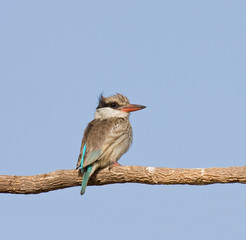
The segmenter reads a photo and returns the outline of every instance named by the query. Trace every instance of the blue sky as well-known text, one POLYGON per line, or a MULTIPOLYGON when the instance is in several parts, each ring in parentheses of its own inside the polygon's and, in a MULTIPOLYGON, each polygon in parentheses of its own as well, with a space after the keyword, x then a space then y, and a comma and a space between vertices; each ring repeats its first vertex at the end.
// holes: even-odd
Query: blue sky
MULTIPOLYGON (((1 1, 0 6, 0 107, 1 111, 0 126, 0 174, 21 175, 32 175, 49 172, 59 169, 70 169, 75 168, 83 132, 88 122, 92 120, 97 103, 97 98, 102 91, 106 96, 119 92, 124 94, 134 103, 146 105, 146 109, 132 114, 131 118, 134 134, 134 142, 130 150, 120 160, 121 165, 133 165, 180 168, 224 167, 245 165, 246 151, 246 113, 245 109, 246 95, 246 5, 244 1, 61 1, 1 1)), ((245 225, 246 203, 245 186, 240 184, 201 186, 152 186, 136 184, 117 184, 105 186, 88 187, 85 195, 81 197, 79 187, 35 195, 0 195, 0 239, 63 239, 82 238, 99 239, 223 239, 242 238, 246 233, 245 225)))

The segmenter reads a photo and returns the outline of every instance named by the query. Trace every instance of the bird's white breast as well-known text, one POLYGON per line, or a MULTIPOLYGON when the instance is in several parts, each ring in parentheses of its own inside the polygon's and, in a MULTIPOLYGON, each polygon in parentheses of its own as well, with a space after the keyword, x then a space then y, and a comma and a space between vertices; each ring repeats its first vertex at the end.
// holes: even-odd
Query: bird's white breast
POLYGON ((110 108, 108 107, 103 107, 105 108, 100 108, 96 110, 95 114, 95 118, 99 118, 102 119, 115 117, 118 118, 124 118, 128 116, 129 114, 128 112, 124 112, 119 110, 110 108))

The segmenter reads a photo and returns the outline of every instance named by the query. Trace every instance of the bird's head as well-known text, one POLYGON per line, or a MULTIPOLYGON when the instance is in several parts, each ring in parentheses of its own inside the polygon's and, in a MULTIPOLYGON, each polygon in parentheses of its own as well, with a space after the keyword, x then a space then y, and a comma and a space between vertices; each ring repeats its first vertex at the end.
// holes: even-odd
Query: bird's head
POLYGON ((101 94, 99 98, 99 103, 95 113, 95 118, 101 118, 120 117, 126 117, 128 116, 130 112, 137 111, 142 109, 146 107, 145 106, 134 104, 130 104, 130 103, 127 97, 121 94, 118 93, 114 95, 109 97, 105 97, 101 94))

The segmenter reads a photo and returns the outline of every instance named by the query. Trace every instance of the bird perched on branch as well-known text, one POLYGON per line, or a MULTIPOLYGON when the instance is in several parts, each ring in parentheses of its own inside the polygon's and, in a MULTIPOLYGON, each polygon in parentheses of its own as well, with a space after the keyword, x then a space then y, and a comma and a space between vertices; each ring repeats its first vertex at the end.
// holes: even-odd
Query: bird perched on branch
POLYGON ((144 106, 130 103, 127 97, 118 93, 117 94, 109 97, 104 97, 101 95, 99 99, 99 103, 95 113, 95 118, 88 125, 84 132, 79 156, 77 164, 77 169, 80 168, 83 175, 81 191, 81 195, 84 194, 89 179, 98 168, 111 167, 115 165, 119 165, 117 162, 122 155, 127 152, 132 142, 132 128, 129 119, 130 112, 137 111, 146 107, 144 106))

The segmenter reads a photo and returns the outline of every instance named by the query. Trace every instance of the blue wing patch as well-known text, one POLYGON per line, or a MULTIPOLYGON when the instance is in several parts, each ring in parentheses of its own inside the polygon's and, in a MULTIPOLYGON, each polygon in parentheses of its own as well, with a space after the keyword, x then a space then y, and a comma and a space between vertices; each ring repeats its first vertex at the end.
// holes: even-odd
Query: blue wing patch
POLYGON ((82 156, 81 163, 81 171, 83 168, 84 160, 86 149, 86 143, 83 148, 82 156))
MULTIPOLYGON (((95 150, 97 151, 92 151, 88 156, 87 154, 85 165, 87 166, 91 164, 97 160, 101 154, 101 150, 95 150)), ((81 171, 83 172, 84 161, 85 157, 86 149, 86 143, 83 148, 81 162, 81 171)))

